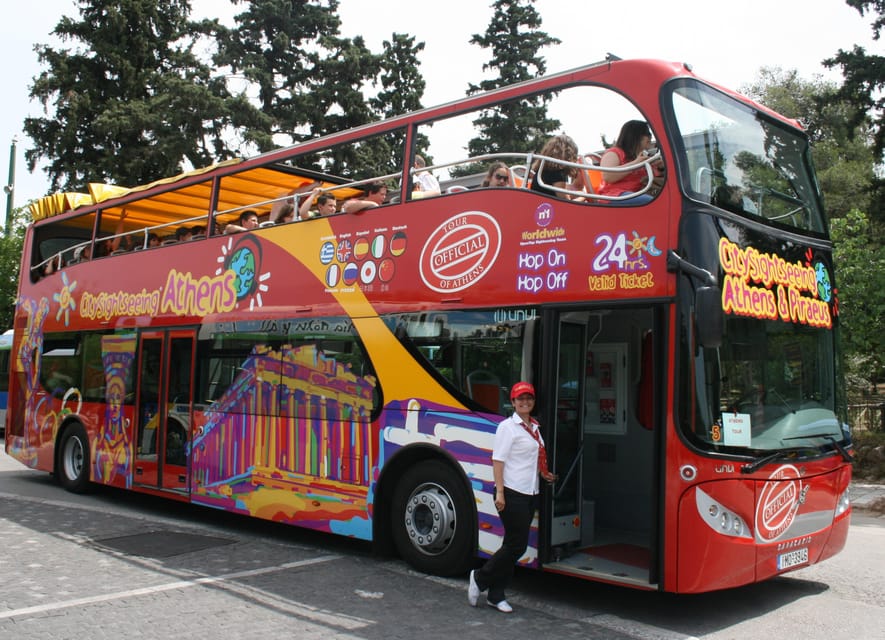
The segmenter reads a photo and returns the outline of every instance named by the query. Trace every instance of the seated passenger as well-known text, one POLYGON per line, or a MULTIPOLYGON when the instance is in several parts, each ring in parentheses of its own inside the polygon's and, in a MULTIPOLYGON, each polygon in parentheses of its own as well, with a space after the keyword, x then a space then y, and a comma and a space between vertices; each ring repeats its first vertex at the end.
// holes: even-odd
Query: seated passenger
POLYGON ((239 217, 238 224, 230 223, 224 227, 224 234, 233 234, 258 228, 259 224, 257 211, 252 210, 244 210, 239 217))
POLYGON ((370 208, 374 208, 383 204, 386 199, 388 190, 386 185, 380 181, 376 181, 366 185, 364 198, 354 198, 345 202, 342 208, 342 212, 347 213, 358 213, 370 208))
POLYGON ((416 155, 414 160, 413 167, 418 170, 413 175, 413 181, 414 189, 421 192, 421 197, 428 197, 440 195, 441 191, 438 180, 428 171, 423 168, 427 166, 424 159, 421 155, 416 155))
POLYGON ((205 237, 206 233, 206 229, 205 225, 196 225, 191 228, 191 240, 197 240, 205 237))
POLYGON ((489 165, 486 175, 481 184, 482 187, 503 187, 510 186, 510 171, 508 167, 504 162, 496 161, 489 165))
POLYGON ((316 187, 311 192, 302 202, 299 208, 299 215, 301 219, 305 219, 313 217, 317 217, 334 214, 337 209, 337 205, 335 197, 329 193, 323 193, 322 187, 316 187), (315 203, 316 207, 312 212, 311 208, 315 203))
POLYGON ((147 247, 149 248, 156 247, 160 246, 161 242, 159 236, 155 233, 148 233, 148 240, 147 247))
POLYGON ((177 228, 175 234, 175 238, 177 242, 183 242, 191 240, 193 236, 192 230, 186 227, 182 227, 177 228))
MULTIPOLYGON (((579 191, 584 190, 584 172, 572 167, 568 167, 540 158, 533 161, 532 170, 534 177, 530 188, 534 191, 553 197, 564 198, 570 197, 549 187, 579 191)), ((568 135, 560 134, 547 141, 539 153, 542 156, 572 163, 580 162, 576 143, 568 135)))
POLYGON ((275 224, 283 224, 294 221, 295 217, 295 210, 293 204, 290 202, 286 202, 271 212, 271 221, 275 224))
MULTIPOLYGON (((601 195, 617 196, 628 195, 642 190, 648 182, 648 173, 644 165, 651 147, 652 134, 646 121, 632 120, 625 123, 621 129, 615 145, 604 152, 600 161, 600 167, 627 167, 639 165, 635 170, 628 172, 602 171, 603 180, 598 191, 601 195)), ((644 204, 651 201, 654 197, 649 193, 644 193, 629 200, 629 204, 644 204)), ((662 164, 656 163, 655 171, 660 170, 662 164)))

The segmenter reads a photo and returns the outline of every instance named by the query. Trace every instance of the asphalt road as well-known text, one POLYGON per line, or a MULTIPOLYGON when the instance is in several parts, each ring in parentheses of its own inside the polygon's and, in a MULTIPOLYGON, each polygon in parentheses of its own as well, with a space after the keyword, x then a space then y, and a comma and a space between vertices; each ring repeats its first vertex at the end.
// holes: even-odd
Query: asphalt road
POLYGON ((509 616, 485 607, 471 608, 466 604, 465 580, 436 578, 413 572, 398 559, 377 557, 365 543, 102 488, 84 497, 63 492, 45 473, 30 471, 0 453, 0 638, 267 638, 488 638, 505 636, 510 640, 553 638, 710 639, 769 637, 801 634, 803 640, 881 637, 885 626, 885 518, 855 513, 847 549, 834 559, 761 584, 725 592, 688 596, 640 592, 530 571, 519 571, 509 597, 516 611, 509 616))

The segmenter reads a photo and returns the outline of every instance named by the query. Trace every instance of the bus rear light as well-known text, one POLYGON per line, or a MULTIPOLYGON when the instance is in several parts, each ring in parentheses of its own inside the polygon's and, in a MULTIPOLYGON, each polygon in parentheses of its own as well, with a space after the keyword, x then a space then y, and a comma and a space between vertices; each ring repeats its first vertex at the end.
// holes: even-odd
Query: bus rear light
POLYGON ((741 517, 715 500, 700 488, 695 488, 697 509, 700 516, 705 523, 718 533, 729 536, 743 538, 753 538, 749 528, 741 517))
POLYGON ((837 501, 835 512, 835 516, 838 516, 846 512, 849 508, 851 503, 850 496, 850 488, 846 486, 846 488, 839 497, 837 501))

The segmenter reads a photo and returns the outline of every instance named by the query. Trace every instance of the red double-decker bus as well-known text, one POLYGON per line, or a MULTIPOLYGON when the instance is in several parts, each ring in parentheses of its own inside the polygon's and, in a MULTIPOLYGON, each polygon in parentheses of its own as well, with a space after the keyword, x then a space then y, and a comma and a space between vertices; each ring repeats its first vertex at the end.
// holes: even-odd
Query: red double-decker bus
POLYGON ((6 444, 8 453, 32 468, 52 472, 73 492, 98 483, 377 542, 426 572, 455 575, 498 548, 503 531, 495 509, 490 453, 496 424, 513 410, 506 390, 517 380, 530 380, 538 390, 538 415, 558 482, 543 495, 523 566, 644 589, 695 593, 747 584, 820 561, 843 548, 849 525, 850 434, 838 416, 832 248, 807 139, 797 124, 672 62, 609 60, 129 190, 93 184, 89 194, 61 195, 33 204, 35 219, 27 231, 13 342, 6 444), (583 151, 578 158, 551 157, 526 147, 474 158, 464 154, 480 117, 506 118, 515 104, 542 103, 583 151), (631 119, 648 123, 657 148, 628 168, 648 173, 638 192, 608 196, 601 187, 600 144, 631 119), (545 181, 545 165, 573 178, 545 181), (419 146, 428 166, 414 168, 419 146))

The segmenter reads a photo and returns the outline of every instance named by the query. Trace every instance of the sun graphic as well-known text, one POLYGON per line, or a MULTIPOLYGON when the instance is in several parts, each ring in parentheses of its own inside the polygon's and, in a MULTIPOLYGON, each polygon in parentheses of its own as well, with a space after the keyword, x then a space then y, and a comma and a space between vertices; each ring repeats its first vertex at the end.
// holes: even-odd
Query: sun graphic
POLYGON ((70 317, 70 312, 76 309, 76 303, 73 296, 73 291, 76 289, 77 283, 76 281, 69 283, 68 277, 66 272, 62 272, 62 278, 63 286, 60 292, 53 294, 53 300, 59 304, 59 308, 56 314, 56 322, 64 315, 64 323, 66 327, 69 325, 70 317))
POLYGON ((647 243, 648 241, 648 236, 640 237, 636 231, 632 231, 633 239, 628 241, 630 247, 629 251, 631 255, 636 255, 641 257, 643 252, 648 249, 647 243))
POLYGON ((226 271, 233 271, 236 277, 235 284, 238 308, 241 301, 249 298, 249 311, 264 305, 262 295, 269 290, 267 282, 270 278, 270 272, 266 272, 259 275, 255 275, 260 265, 261 247, 255 239, 247 236, 235 244, 233 237, 221 246, 221 255, 215 260, 218 264, 215 274, 220 275, 226 271))

